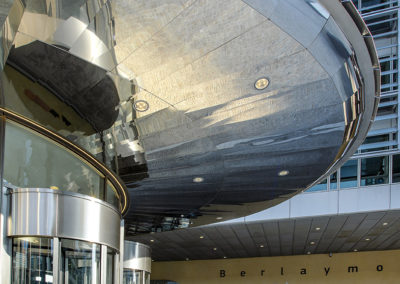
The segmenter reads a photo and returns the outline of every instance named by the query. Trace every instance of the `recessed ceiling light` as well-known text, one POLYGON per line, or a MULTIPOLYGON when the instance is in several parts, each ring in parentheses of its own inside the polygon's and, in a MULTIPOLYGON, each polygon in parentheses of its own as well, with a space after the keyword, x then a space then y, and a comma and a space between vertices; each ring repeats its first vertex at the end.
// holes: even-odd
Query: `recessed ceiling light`
POLYGON ((321 229, 318 227, 314 229, 317 231, 319 231, 321 229))
POLYGON ((136 111, 143 112, 147 111, 149 109, 149 105, 147 101, 142 100, 138 100, 134 102, 133 107, 136 111))
POLYGON ((369 241, 370 241, 370 238, 367 238, 364 240, 369 241))
POLYGON ((257 90, 262 90, 268 87, 269 83, 269 80, 266 78, 265 77, 257 79, 254 85, 257 90))
POLYGON ((226 259, 228 257, 224 256, 223 258, 226 259))
POLYGON ((154 242, 154 239, 151 239, 150 242, 154 242))
POLYGON ((306 253, 309 255, 312 253, 309 251, 306 253))
POLYGON ((200 236, 200 239, 204 239, 204 236, 200 236))
POLYGON ((150 260, 153 262, 154 262, 154 259, 150 260))
POLYGON ((204 181, 204 178, 202 177, 195 177, 194 179, 193 177, 193 182, 198 183, 200 183, 204 181))
POLYGON ((359 250, 355 249, 352 251, 356 252, 359 250))
POLYGON ((189 261, 189 258, 186 258, 186 261, 189 261))
POLYGON ((264 246, 265 245, 260 245, 260 248, 263 248, 264 246))
POLYGON ((278 175, 281 176, 285 176, 289 174, 289 171, 287 170, 283 170, 279 172, 278 175))
POLYGON ((212 249, 215 251, 218 249, 215 247, 212 249))
POLYGON ((311 241, 310 244, 313 245, 316 243, 313 241, 311 241))
POLYGON ((216 217, 216 220, 222 220, 224 218, 222 217, 216 217))
POLYGON ((381 225, 386 226, 389 224, 386 222, 385 222, 381 225))

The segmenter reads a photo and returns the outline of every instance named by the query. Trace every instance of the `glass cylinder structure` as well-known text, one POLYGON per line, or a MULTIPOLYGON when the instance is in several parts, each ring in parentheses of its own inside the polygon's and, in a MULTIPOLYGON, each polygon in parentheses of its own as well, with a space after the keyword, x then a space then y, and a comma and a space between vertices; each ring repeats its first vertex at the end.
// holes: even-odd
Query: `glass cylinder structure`
POLYGON ((151 249, 147 246, 136 242, 128 241, 124 241, 124 252, 123 275, 123 284, 150 284, 151 262, 151 249))

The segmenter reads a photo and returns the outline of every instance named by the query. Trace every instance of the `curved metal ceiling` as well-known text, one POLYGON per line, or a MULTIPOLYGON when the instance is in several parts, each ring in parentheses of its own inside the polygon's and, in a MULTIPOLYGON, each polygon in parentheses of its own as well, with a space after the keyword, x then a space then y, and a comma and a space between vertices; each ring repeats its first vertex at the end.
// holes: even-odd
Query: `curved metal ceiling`
MULTIPOLYGON (((369 33, 346 0, 347 9, 338 1, 296 0, 292 1, 260 0, 233 1, 171 0, 165 1, 125 0, 107 1, 97 5, 93 1, 27 1, 27 7, 21 5, 13 19, 20 19, 17 32, 8 34, 14 46, 9 57, 24 77, 26 73, 42 82, 51 82, 54 87, 49 90, 83 120, 93 126, 99 120, 101 127, 94 127, 95 135, 83 129, 87 124, 77 122, 72 127, 52 128, 88 150, 115 171, 125 182, 131 198, 131 206, 126 216, 128 234, 209 223, 250 214, 276 204, 305 189, 336 168, 361 144, 375 114, 379 92, 379 71, 369 33), (267 79, 269 85, 264 89, 256 88, 257 79, 267 79), (102 87, 99 82, 113 82, 116 91, 102 87), (92 72, 91 64, 103 68, 102 72, 92 72)), ((7 100, 7 96, 21 96, 3 71, 6 101, 5 106, 39 122, 39 115, 22 105, 21 100, 7 100)))

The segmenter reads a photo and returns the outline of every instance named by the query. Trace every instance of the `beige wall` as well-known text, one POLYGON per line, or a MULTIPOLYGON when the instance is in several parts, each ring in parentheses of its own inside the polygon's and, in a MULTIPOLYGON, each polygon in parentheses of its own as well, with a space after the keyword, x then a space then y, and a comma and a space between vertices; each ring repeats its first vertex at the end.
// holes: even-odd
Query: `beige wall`
POLYGON ((393 251, 362 252, 334 254, 330 258, 327 254, 319 255, 309 255, 278 257, 270 257, 193 261, 163 262, 153 262, 151 280, 174 280, 180 284, 217 283, 250 283, 254 284, 261 283, 281 284, 304 283, 327 283, 354 284, 361 283, 366 284, 371 283, 375 284, 400 283, 400 250, 391 250, 393 251), (358 266, 358 272, 348 272, 349 266, 358 266), (225 270, 226 277, 220 277, 220 270, 225 270), (305 274, 301 274, 301 269, 305 269, 305 274), (243 270, 246 276, 240 275, 243 270), (283 266, 283 275, 280 274, 283 266), (377 268, 384 269, 378 272, 377 268), (326 276, 325 269, 329 271, 326 276), (262 270, 266 270, 261 276, 262 270))

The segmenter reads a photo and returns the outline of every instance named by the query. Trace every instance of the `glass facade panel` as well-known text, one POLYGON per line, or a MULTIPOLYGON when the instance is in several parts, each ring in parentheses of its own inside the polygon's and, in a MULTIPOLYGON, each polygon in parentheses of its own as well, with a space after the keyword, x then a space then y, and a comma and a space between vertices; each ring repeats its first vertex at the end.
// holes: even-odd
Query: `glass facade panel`
POLYGON ((307 192, 323 191, 327 190, 327 179, 324 180, 320 183, 308 189, 307 192))
POLYGON ((60 283, 65 284, 89 283, 94 284, 100 283, 100 245, 81 241, 63 239, 61 242, 61 264, 60 283))
POLYGON ((119 204, 119 199, 114 188, 110 185, 105 186, 105 180, 99 173, 72 153, 42 136, 26 128, 7 121, 6 127, 5 140, 5 152, 4 179, 11 184, 17 187, 42 188, 51 188, 79 193, 105 200, 118 208, 119 204))
POLYGON ((361 186, 365 186, 379 184, 385 184, 389 182, 389 171, 388 160, 389 160, 387 156, 383 157, 377 157, 367 158, 361 159, 361 186))
POLYGON ((393 164, 392 181, 393 183, 397 183, 400 182, 400 155, 393 155, 393 164))
POLYGON ((48 238, 25 237, 25 238, 13 238, 12 275, 12 284, 28 284, 33 283, 38 284, 53 283, 53 240, 48 238))
POLYGON ((337 172, 336 172, 331 175, 330 176, 330 184, 329 186, 330 190, 336 190, 338 187, 337 172))
POLYGON ((340 187, 343 188, 357 187, 357 160, 348 160, 341 168, 340 183, 340 187))

